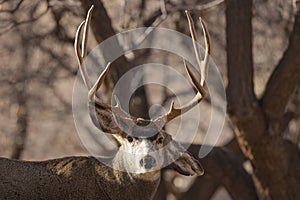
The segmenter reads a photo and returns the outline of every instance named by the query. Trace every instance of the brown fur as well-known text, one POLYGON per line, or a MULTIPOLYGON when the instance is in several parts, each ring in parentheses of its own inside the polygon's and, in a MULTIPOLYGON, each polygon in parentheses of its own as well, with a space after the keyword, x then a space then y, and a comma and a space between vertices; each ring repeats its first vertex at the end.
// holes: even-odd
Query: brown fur
POLYGON ((92 157, 68 157, 64 158, 51 160, 40 162, 33 162, 13 160, 4 158, 0 158, 0 167, 1 171, 0 178, 0 199, 70 199, 74 200, 78 199, 101 199, 105 200, 110 199, 114 200, 125 199, 152 199, 160 179, 148 181, 140 177, 135 177, 131 174, 124 172, 116 171, 100 162, 96 159, 92 157), (134 191, 144 191, 142 192, 133 192, 134 191))

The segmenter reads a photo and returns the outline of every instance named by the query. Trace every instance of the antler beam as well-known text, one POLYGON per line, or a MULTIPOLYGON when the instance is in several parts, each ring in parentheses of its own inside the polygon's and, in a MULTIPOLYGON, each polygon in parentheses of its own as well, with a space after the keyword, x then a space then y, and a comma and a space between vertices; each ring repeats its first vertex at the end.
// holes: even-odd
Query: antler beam
POLYGON ((86 58, 87 54, 87 50, 88 32, 90 25, 91 18, 94 7, 92 5, 88 12, 86 18, 79 26, 76 32, 74 46, 77 59, 79 66, 80 72, 82 76, 83 81, 85 85, 88 89, 89 90, 88 95, 89 104, 94 103, 99 107, 110 111, 121 117, 129 117, 129 116, 126 112, 122 110, 119 103, 118 102, 116 106, 112 106, 104 102, 96 96, 96 93, 98 89, 99 89, 106 77, 110 68, 110 62, 107 64, 104 70, 100 75, 94 85, 91 84, 88 75, 86 67, 84 60, 86 58), (82 34, 81 50, 80 47, 80 40, 80 38, 82 34))
POLYGON ((189 12, 185 11, 188 20, 189 26, 190 31, 193 43, 194 51, 196 57, 197 63, 200 69, 201 78, 200 79, 200 84, 194 74, 191 71, 187 66, 185 61, 184 60, 184 65, 188 75, 191 81, 192 85, 196 88, 197 92, 196 96, 188 103, 180 108, 175 108, 173 100, 171 104, 169 111, 164 115, 156 119, 155 122, 160 127, 175 118, 185 113, 191 109, 195 106, 203 99, 206 94, 205 85, 207 70, 209 62, 210 46, 210 40, 208 31, 204 22, 201 18, 199 18, 202 28, 205 40, 205 55, 203 60, 201 59, 197 45, 197 39, 193 20, 189 12))

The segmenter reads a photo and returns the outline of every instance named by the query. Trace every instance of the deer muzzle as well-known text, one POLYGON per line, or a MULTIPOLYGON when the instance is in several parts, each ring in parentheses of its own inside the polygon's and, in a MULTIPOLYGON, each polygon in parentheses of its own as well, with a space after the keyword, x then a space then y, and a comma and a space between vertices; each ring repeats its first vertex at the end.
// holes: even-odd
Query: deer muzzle
POLYGON ((140 160, 140 164, 142 168, 143 167, 146 169, 150 169, 156 166, 156 160, 151 156, 148 155, 146 156, 140 160))

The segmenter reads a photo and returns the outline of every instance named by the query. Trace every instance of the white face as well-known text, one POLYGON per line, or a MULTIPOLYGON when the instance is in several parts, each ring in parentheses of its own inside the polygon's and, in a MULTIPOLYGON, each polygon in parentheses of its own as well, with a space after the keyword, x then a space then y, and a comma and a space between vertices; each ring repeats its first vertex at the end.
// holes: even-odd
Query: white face
MULTIPOLYGON (((161 168, 168 164, 168 168, 174 169, 184 175, 203 175, 203 170, 199 162, 188 153, 181 145, 181 144, 172 139, 172 136, 163 130, 158 130, 155 124, 144 126, 123 126, 128 134, 123 131, 116 125, 113 125, 114 129, 111 129, 113 120, 107 122, 107 120, 101 123, 103 129, 111 130, 111 134, 112 134, 119 144, 119 149, 113 160, 113 165, 119 170, 133 174, 139 174, 139 177, 150 179, 158 179, 161 168)), ((97 119, 102 120, 101 116, 97 119)))
POLYGON ((120 144, 120 148, 119 152, 122 152, 122 158, 118 159, 122 159, 125 166, 124 167, 135 173, 139 174, 154 171, 159 171, 164 161, 163 151, 160 151, 164 146, 166 142, 170 136, 165 133, 159 133, 149 138, 141 137, 135 137, 123 134, 121 135, 114 135, 114 136, 120 144))

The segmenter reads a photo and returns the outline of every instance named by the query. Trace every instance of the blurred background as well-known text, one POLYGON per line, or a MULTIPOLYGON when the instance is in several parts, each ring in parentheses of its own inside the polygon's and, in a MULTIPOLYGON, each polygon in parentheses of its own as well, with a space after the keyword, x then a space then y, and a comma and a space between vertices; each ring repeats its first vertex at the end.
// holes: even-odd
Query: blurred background
MULTIPOLYGON (((189 35, 189 30, 184 10, 190 10, 195 22, 200 15, 206 23, 211 37, 211 56, 220 71, 225 87, 229 84, 226 39, 226 3, 221 0, 106 0, 85 1, 69 0, 0 0, 0 7, 0 113, 0 156, 5 157, 26 160, 42 160, 73 155, 90 155, 82 144, 76 131, 72 115, 72 99, 73 85, 78 69, 73 47, 75 31, 85 16, 87 10, 91 4, 95 4, 95 15, 92 20, 92 29, 88 45, 89 49, 93 48, 100 42, 120 31, 140 27, 154 26, 168 28, 189 35)), ((208 171, 208 176, 197 178, 185 178, 171 171, 165 171, 162 176, 162 186, 158 189, 157 199, 246 199, 241 196, 243 192, 254 192, 252 196, 248 194, 248 199, 267 199, 271 196, 260 189, 261 185, 259 178, 253 175, 253 165, 241 151, 235 139, 235 126, 228 116, 221 136, 217 144, 220 148, 213 157, 210 169, 220 175, 216 176, 208 171), (227 170, 234 173, 238 165, 242 165, 242 173, 246 173, 250 186, 244 185, 248 190, 241 188, 237 190, 230 188, 241 175, 237 174, 230 175, 221 170, 227 170), (224 163, 218 151, 226 156, 224 163), (226 184, 222 179, 231 183, 226 184), (226 158, 228 150, 230 155, 226 158), (235 157, 231 158, 231 152, 235 157), (254 184, 255 190, 251 190, 254 184), (237 191, 242 193, 233 193, 237 191)), ((274 69, 278 64, 289 44, 289 39, 295 23, 295 2, 279 0, 253 0, 251 17, 252 23, 253 84, 254 93, 258 99, 263 96, 268 81, 274 69)), ((124 72, 134 66, 151 61, 172 66, 184 75, 182 60, 174 55, 150 50, 141 50, 119 58, 113 67, 109 77, 100 93, 108 99, 111 89, 124 72)), ((166 90, 162 89, 153 93, 156 87, 146 87, 139 90, 132 99, 132 114, 138 116, 144 116, 149 105, 156 103, 168 105, 173 96, 166 90)), ((299 116, 300 94, 299 79, 296 88, 288 100, 287 108, 292 114, 281 133, 281 137, 300 147, 300 120, 299 116)), ((208 124, 205 119, 200 123, 199 134, 195 140, 195 144, 201 144, 208 124)), ((201 29, 198 22, 196 27, 201 43, 204 44, 201 29)), ((203 112, 210 113, 205 108, 210 106, 210 99, 203 102, 203 112)), ((237 18, 244 18, 237 14, 237 18)), ((209 164, 211 158, 207 158, 209 164)))

